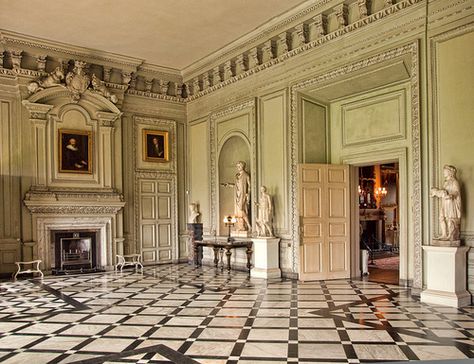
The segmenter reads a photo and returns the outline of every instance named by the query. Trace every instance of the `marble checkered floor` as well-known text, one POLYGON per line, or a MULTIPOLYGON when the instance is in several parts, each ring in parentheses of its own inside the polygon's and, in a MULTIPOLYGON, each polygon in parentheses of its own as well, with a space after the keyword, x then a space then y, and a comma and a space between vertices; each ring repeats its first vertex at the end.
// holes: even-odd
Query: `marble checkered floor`
POLYGON ((209 267, 197 268, 183 264, 145 268, 143 275, 130 271, 46 278, 42 281, 26 280, 0 284, 8 291, 0 293, 0 363, 170 363, 312 363, 316 362, 349 363, 385 361, 474 358, 474 307, 459 309, 427 306, 411 296, 410 291, 401 287, 367 282, 341 280, 305 283, 289 280, 272 280, 250 279, 244 272, 222 272, 209 267))

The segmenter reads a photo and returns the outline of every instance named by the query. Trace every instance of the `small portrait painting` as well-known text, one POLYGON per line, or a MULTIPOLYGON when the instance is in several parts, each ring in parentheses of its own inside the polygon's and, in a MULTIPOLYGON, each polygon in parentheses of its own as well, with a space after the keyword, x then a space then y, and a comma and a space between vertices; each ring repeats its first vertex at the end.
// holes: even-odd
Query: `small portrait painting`
POLYGON ((60 172, 75 173, 92 173, 92 133, 88 131, 72 130, 59 129, 59 166, 60 172))
POLYGON ((166 162, 169 160, 168 153, 168 131, 143 130, 143 160, 151 162, 166 162))

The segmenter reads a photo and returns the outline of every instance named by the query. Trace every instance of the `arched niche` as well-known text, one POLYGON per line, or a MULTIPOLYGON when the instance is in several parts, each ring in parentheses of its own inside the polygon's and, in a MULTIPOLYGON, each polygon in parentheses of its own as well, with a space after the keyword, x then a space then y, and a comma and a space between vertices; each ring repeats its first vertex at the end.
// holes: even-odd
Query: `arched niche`
MULTIPOLYGON (((235 183, 236 168, 236 164, 238 161, 242 161, 246 163, 246 171, 250 174, 250 145, 245 136, 239 133, 234 133, 227 136, 221 145, 218 155, 218 180, 219 186, 218 209, 219 213, 218 220, 218 234, 223 236, 228 234, 228 229, 223 222, 223 218, 229 214, 234 215, 234 189, 230 187, 225 187, 220 184, 223 183, 235 183)), ((249 205, 249 215, 251 209, 249 205)))

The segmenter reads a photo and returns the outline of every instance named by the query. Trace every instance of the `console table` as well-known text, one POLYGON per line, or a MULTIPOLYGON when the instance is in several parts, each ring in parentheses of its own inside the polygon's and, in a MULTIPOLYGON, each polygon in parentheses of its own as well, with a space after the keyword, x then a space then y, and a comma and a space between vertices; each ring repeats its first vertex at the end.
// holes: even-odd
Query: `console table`
POLYGON ((211 247, 214 251, 214 263, 216 268, 218 267, 219 259, 219 253, 223 256, 224 249, 227 259, 227 269, 230 273, 231 267, 231 261, 232 249, 241 248, 246 248, 247 260, 247 267, 250 274, 252 253, 253 253, 251 241, 227 241, 205 240, 200 241, 198 240, 193 241, 194 253, 194 257, 195 265, 200 266, 203 264, 199 258, 199 247, 211 247))

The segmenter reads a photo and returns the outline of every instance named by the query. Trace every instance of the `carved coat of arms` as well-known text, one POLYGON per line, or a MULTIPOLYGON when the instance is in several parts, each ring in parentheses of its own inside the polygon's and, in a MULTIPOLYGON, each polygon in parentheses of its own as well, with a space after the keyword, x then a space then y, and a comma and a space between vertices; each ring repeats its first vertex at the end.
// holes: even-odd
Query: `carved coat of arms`
POLYGON ((90 84, 91 80, 90 76, 86 74, 84 68, 86 65, 86 63, 82 61, 74 61, 74 69, 70 72, 67 73, 65 80, 66 86, 70 91, 72 95, 72 99, 75 101, 78 101, 83 93, 86 91, 90 84))

